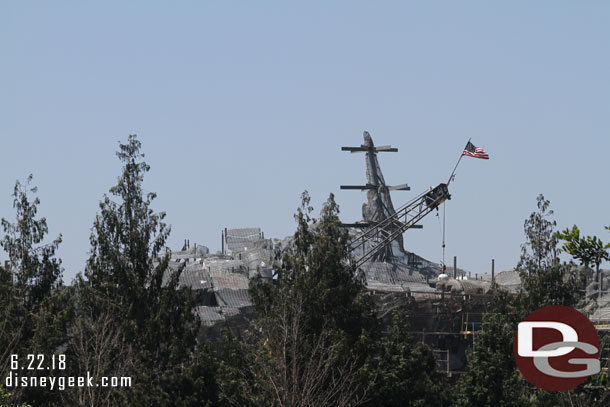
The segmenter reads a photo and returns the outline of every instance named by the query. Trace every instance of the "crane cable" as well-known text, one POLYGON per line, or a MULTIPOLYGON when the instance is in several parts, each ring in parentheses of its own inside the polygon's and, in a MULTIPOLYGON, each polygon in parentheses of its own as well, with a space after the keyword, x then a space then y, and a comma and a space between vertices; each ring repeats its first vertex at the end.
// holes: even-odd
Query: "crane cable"
MULTIPOLYGON (((440 217, 438 212, 437 211, 436 216, 438 221, 439 227, 439 234, 442 238, 442 227, 440 217)), ((443 264, 442 253, 441 256, 441 267, 443 264)))
POLYGON ((445 204, 447 202, 443 202, 443 218, 442 227, 441 225, 439 213, 436 214, 437 218, 439 222, 439 227, 442 237, 442 257, 441 264, 443 272, 443 274, 446 270, 445 257, 445 232, 446 228, 445 223, 445 213, 446 215, 445 204))
POLYGON ((443 272, 447 271, 446 270, 445 255, 445 220, 446 216, 445 215, 446 201, 444 201, 443 204, 443 221, 442 240, 442 252, 443 272))

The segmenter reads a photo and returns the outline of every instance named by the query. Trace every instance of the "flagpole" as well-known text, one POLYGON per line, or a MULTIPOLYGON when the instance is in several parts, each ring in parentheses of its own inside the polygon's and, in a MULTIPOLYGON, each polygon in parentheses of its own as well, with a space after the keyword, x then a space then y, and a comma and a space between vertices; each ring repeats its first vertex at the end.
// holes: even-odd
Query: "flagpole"
MULTIPOLYGON (((451 174, 447 183, 447 185, 449 185, 453 177, 458 166, 460 162, 463 157, 463 150, 451 174)), ((470 137, 466 145, 467 146, 471 139, 470 137)))

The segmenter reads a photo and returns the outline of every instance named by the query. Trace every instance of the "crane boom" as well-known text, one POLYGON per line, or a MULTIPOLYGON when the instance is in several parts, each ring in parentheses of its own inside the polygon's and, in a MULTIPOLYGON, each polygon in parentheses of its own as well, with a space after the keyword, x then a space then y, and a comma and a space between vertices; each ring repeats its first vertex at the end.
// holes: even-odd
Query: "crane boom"
POLYGON ((437 186, 419 195, 412 200, 396 210, 392 215, 376 223, 369 224, 361 234, 352 241, 350 250, 353 259, 352 266, 357 269, 381 250, 404 233, 408 229, 419 226, 416 224, 429 213, 435 209, 442 203, 451 198, 449 193, 447 184, 442 183, 437 186), (356 255, 360 250, 362 254, 356 255))

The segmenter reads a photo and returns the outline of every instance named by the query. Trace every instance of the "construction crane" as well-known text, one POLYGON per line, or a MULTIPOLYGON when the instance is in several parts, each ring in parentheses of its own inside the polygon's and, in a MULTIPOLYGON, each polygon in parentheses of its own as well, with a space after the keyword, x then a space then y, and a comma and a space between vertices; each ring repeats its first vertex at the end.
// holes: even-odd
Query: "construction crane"
POLYGON ((365 153, 367 183, 363 185, 341 185, 341 190, 357 190, 366 191, 368 203, 363 206, 363 221, 342 225, 359 229, 363 232, 353 239, 351 243, 351 252, 353 264, 356 268, 361 266, 368 261, 392 262, 396 259, 396 254, 408 255, 403 246, 402 234, 409 229, 421 228, 420 220, 446 200, 451 198, 448 192, 448 184, 441 184, 422 193, 395 211, 389 191, 409 191, 410 187, 406 184, 391 186, 386 185, 377 157, 378 152, 395 152, 399 150, 390 146, 375 146, 369 133, 364 131, 364 144, 352 147, 342 147, 341 150, 353 153, 365 153))
POLYGON ((370 222, 361 224, 364 230, 361 234, 351 241, 351 248, 350 250, 353 254, 353 261, 352 266, 356 269, 372 258, 383 249, 389 245, 407 230, 419 226, 417 223, 441 204, 447 200, 451 199, 447 184, 442 183, 437 186, 419 195, 409 202, 399 208, 391 215, 381 221, 372 223, 370 222), (363 253, 358 254, 359 250, 363 253))

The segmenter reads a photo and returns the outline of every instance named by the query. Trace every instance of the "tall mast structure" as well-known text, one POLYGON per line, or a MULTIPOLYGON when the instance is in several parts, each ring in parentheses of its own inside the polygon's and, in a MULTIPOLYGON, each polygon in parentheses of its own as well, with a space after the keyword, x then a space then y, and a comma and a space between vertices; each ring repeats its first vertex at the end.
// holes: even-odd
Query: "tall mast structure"
POLYGON ((410 266, 415 265, 417 256, 406 251, 404 247, 402 234, 408 229, 422 227, 418 222, 429 213, 450 197, 446 184, 441 184, 421 194, 395 211, 389 191, 407 191, 411 188, 406 184, 394 186, 387 186, 381 171, 377 157, 378 152, 395 152, 399 150, 390 146, 375 146, 369 133, 364 131, 364 144, 357 147, 342 147, 341 150, 353 153, 365 152, 367 184, 363 185, 341 185, 341 189, 367 191, 367 203, 362 205, 363 221, 343 225, 361 229, 361 233, 352 241, 352 253, 355 258, 354 266, 358 267, 368 261, 393 263, 397 262, 406 263, 410 266))

